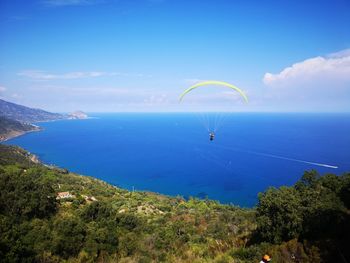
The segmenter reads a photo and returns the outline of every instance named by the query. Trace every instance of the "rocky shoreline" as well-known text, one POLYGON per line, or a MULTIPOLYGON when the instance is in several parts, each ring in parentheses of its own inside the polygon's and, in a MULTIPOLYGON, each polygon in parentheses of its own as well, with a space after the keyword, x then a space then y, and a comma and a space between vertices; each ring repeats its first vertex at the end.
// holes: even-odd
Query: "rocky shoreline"
POLYGON ((39 131, 40 131, 43 129, 38 126, 32 125, 33 129, 31 130, 25 130, 27 131, 21 130, 14 130, 7 132, 9 133, 4 134, 0 134, 0 142, 4 142, 17 137, 24 135, 28 133, 39 131))

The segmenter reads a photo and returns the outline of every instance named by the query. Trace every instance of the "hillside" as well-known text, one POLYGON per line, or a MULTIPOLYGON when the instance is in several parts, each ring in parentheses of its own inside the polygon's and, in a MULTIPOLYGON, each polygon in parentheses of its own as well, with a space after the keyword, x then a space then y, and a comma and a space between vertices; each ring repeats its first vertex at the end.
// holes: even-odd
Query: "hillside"
POLYGON ((0 98, 0 116, 5 117, 9 119, 15 120, 20 122, 29 123, 44 121, 49 121, 54 120, 65 119, 68 117, 67 116, 60 114, 56 113, 52 113, 39 109, 35 109, 20 105, 2 100, 0 98))
POLYGON ((260 257, 265 253, 272 255, 274 262, 344 262, 349 256, 345 245, 349 240, 349 219, 350 173, 342 176, 328 175, 320 177, 314 172, 306 173, 294 187, 271 188, 264 193, 260 194, 257 209, 247 209, 221 204, 212 200, 184 199, 180 197, 169 197, 149 192, 131 192, 108 184, 100 180, 71 173, 65 169, 51 167, 38 163, 35 157, 18 147, 0 145, 0 256, 4 262, 192 262, 259 262, 260 257))
POLYGON ((27 133, 27 132, 36 131, 40 130, 40 128, 36 126, 31 124, 23 123, 0 116, 0 141, 3 141, 8 139, 14 137, 27 133))

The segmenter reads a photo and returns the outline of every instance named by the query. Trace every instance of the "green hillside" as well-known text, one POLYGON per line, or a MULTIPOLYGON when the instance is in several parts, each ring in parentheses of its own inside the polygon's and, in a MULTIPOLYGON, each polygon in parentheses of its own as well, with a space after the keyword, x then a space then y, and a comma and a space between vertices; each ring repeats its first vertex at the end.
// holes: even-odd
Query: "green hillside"
POLYGON ((193 262, 258 262, 264 253, 272 254, 273 262, 344 262, 350 258, 345 246, 349 239, 349 227, 350 173, 340 176, 330 175, 320 176, 315 172, 307 172, 294 187, 271 188, 259 195, 259 202, 256 209, 247 209, 221 204, 212 200, 184 199, 180 197, 170 197, 148 192, 133 192, 121 189, 94 178, 71 173, 65 169, 50 167, 36 162, 34 157, 20 148, 0 145, 0 257, 3 262, 193 262))

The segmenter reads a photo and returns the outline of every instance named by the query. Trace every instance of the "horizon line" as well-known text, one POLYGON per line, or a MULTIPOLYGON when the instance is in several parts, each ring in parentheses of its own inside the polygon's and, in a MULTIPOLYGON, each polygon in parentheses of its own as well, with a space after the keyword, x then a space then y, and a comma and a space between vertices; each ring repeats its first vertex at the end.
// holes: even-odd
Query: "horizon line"
MULTIPOLYGON (((275 114, 273 113, 280 114, 333 114, 350 114, 350 111, 92 111, 78 110, 85 113, 90 114, 107 114, 128 113, 157 113, 161 114, 182 113, 214 113, 212 114, 219 113, 233 113, 231 114, 240 113, 252 113, 257 114, 262 113, 260 114, 268 113, 275 114)), ((58 111, 56 113, 65 114, 69 114, 73 111, 68 112, 64 112, 58 111)))

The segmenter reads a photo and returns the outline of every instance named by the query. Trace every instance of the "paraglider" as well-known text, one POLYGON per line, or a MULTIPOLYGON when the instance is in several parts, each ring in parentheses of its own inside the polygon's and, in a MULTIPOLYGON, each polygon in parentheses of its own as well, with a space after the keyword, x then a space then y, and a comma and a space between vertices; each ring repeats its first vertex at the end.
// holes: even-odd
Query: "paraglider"
POLYGON ((210 132, 209 135, 210 141, 213 141, 215 136, 215 133, 214 132, 210 132))
MULTIPOLYGON (((209 133, 209 140, 212 141, 214 140, 216 133, 218 129, 222 124, 225 118, 224 113, 222 112, 214 114, 213 113, 209 113, 204 111, 205 112, 201 112, 201 117, 200 119, 209 133)), ((181 94, 179 98, 179 102, 182 102, 185 96, 195 89, 206 86, 219 86, 231 89, 232 92, 237 92, 246 104, 247 102, 248 104, 248 99, 244 92, 240 89, 234 85, 226 82, 220 81, 210 80, 212 81, 205 81, 197 83, 193 85, 188 88, 181 94)))

